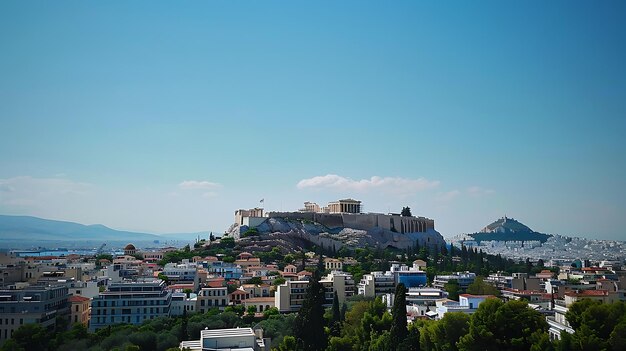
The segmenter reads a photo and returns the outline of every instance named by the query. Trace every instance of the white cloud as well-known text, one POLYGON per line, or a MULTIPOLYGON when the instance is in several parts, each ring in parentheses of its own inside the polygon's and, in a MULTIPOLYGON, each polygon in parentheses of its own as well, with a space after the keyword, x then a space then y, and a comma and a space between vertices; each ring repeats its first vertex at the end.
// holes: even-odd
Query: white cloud
POLYGON ((20 176, 6 179, 0 179, 0 192, 6 193, 11 193, 18 195, 25 193, 64 194, 80 194, 85 193, 91 189, 92 185, 87 183, 75 182, 71 180, 63 178, 35 178, 31 176, 20 176))
POLYGON ((221 184, 213 182, 208 181, 186 180, 178 184, 178 187, 182 190, 211 190, 222 187, 221 186, 221 184))
POLYGON ((438 181, 433 181, 423 178, 412 179, 396 177, 384 177, 374 176, 368 179, 355 180, 337 175, 333 174, 329 174, 324 176, 317 176, 299 181, 297 185, 298 189, 313 188, 320 188, 333 189, 341 191, 353 191, 364 192, 373 189, 386 192, 402 194, 412 193, 435 188, 441 183, 438 181))
POLYGON ((444 202, 448 202, 454 199, 460 195, 462 193, 461 192, 457 190, 454 190, 450 191, 438 194, 436 198, 439 201, 444 202))
POLYGON ((20 176, 11 178, 0 179, 0 205, 7 207, 9 209, 22 209, 37 208, 61 199, 69 200, 87 194, 93 190, 93 186, 87 183, 75 182, 71 180, 63 178, 37 178, 30 176, 20 176))
POLYGON ((495 193, 495 191, 494 190, 482 188, 478 186, 472 186, 467 189, 467 193, 473 196, 478 196, 487 195, 495 193))

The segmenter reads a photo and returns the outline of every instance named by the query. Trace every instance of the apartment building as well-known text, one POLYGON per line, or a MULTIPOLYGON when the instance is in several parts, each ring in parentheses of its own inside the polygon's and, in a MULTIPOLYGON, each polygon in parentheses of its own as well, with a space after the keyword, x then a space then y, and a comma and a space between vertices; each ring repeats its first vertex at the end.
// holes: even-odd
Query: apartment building
MULTIPOLYGON (((301 308, 303 301, 306 297, 307 289, 310 283, 308 280, 299 280, 297 281, 288 281, 283 284, 278 286, 275 295, 275 306, 282 312, 293 312, 297 311, 301 308)), ((335 271, 322 278, 319 282, 324 286, 326 303, 323 305, 326 307, 332 306, 334 295, 337 291, 339 302, 342 303, 349 297, 355 295, 355 287, 353 277, 348 273, 335 271)))
POLYGON ((32 323, 40 324, 43 328, 53 329, 55 325, 57 318, 67 318, 69 313, 68 294, 68 289, 66 284, 49 284, 29 285, 25 283, 18 283, 0 291, 0 344, 4 343, 7 339, 11 338, 12 333, 22 325, 32 323))
POLYGON ((227 287, 211 287, 207 288, 202 288, 198 293, 196 304, 196 311, 202 313, 206 312, 213 308, 217 308, 223 310, 229 303, 229 298, 228 294, 227 287))
POLYGON ((91 317, 90 330, 94 331, 107 326, 119 323, 141 324, 144 320, 170 315, 170 309, 172 294, 167 288, 165 284, 161 279, 129 282, 112 283, 107 290, 101 293, 92 300, 91 306, 92 312, 91 317))

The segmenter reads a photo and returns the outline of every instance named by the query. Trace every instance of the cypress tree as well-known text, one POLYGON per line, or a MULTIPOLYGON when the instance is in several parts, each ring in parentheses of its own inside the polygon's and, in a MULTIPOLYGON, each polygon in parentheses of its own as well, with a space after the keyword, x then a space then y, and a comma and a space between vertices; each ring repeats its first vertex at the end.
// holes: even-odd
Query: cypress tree
POLYGON ((294 324, 294 335, 297 339, 298 343, 303 351, 311 351, 324 350, 326 347, 327 339, 324 329, 325 322, 324 318, 325 290, 323 286, 320 282, 322 272, 323 262, 321 254, 317 269, 310 281, 306 296, 294 324))
POLYGON ((406 305, 406 289, 404 283, 399 283, 396 288, 392 310, 392 323, 390 331, 392 350, 396 350, 399 344, 403 342, 406 337, 408 332, 407 328, 406 305))
POLYGON ((184 341, 189 339, 188 330, 188 319, 187 312, 185 308, 183 308, 183 315, 181 323, 181 326, 178 337, 179 341, 184 341))
POLYGON ((341 321, 345 321, 345 317, 347 310, 347 306, 345 302, 342 304, 341 313, 341 321))
POLYGON ((340 335, 341 327, 341 314, 339 304, 338 295, 336 291, 335 290, 333 298, 332 315, 332 319, 330 325, 331 335, 334 336, 338 336, 340 335))

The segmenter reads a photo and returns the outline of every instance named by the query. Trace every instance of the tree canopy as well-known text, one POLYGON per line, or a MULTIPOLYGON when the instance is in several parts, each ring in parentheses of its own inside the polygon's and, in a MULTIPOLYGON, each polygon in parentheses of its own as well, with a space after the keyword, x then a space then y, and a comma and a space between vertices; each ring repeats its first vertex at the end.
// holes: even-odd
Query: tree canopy
POLYGON ((401 216, 407 217, 411 217, 412 216, 410 207, 408 206, 404 207, 403 207, 401 212, 401 216))

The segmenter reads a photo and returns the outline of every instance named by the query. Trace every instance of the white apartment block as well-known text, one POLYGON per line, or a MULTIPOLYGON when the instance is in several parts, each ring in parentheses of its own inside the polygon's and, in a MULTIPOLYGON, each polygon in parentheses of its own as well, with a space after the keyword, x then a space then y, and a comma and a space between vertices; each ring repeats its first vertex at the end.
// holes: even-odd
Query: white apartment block
POLYGON ((234 328, 230 329, 225 329, 201 330, 200 340, 184 341, 180 343, 180 350, 200 351, 207 350, 229 350, 264 351, 269 350, 269 345, 266 346, 263 337, 263 333, 261 329, 255 330, 251 328, 234 328))
POLYGON ((393 294, 395 290, 395 277, 393 273, 389 271, 385 272, 375 271, 370 274, 365 274, 362 278, 358 285, 358 294, 368 297, 382 296, 386 294, 393 294))
MULTIPOLYGON (((303 280, 298 281, 288 281, 283 284, 278 286, 275 295, 275 306, 282 312, 293 312, 297 311, 301 308, 303 301, 306 297, 307 289, 309 285, 309 281, 303 280)), ((335 290, 337 293, 340 304, 344 302, 349 297, 355 295, 355 287, 353 278, 349 273, 334 271, 319 281, 324 286, 326 302, 324 306, 327 307, 332 306, 335 290)))

